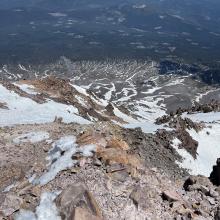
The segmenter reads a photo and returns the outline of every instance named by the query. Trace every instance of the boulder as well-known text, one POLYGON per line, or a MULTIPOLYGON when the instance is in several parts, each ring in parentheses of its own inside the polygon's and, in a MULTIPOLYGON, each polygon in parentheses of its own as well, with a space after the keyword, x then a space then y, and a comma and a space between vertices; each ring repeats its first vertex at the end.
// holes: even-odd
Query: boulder
POLYGON ((105 139, 104 135, 97 132, 91 131, 89 130, 84 132, 79 135, 78 134, 77 140, 77 144, 82 145, 80 146, 91 144, 95 144, 96 146, 101 148, 106 147, 107 143, 106 139, 105 139))
POLYGON ((208 191, 214 187, 213 185, 207 177, 201 176, 192 176, 188 177, 184 183, 184 185, 183 186, 186 191, 191 191, 198 190, 204 193, 204 194, 208 193, 208 191))
POLYGON ((119 149, 124 150, 126 151, 130 149, 129 145, 124 141, 123 140, 119 140, 115 138, 113 138, 109 140, 107 144, 107 148, 108 147, 119 149))
POLYGON ((98 149, 97 153, 97 157, 102 159, 101 160, 107 165, 110 165, 116 163, 117 163, 125 165, 129 165, 132 167, 140 169, 142 168, 142 163, 140 159, 137 155, 127 153, 126 151, 120 149, 112 148, 106 148, 104 149, 98 149))
POLYGON ((93 220, 103 219, 102 214, 98 205, 92 194, 89 191, 85 185, 85 184, 81 183, 77 183, 67 187, 56 199, 55 201, 58 208, 61 214, 63 220, 84 220, 95 219, 93 220))
POLYGON ((13 193, 4 194, 2 192, 0 195, 0 213, 2 213, 4 217, 5 215, 6 217, 11 215, 15 212, 19 210, 23 202, 23 200, 15 194, 13 193))
POLYGON ((149 209, 153 208, 159 199, 159 194, 155 188, 151 186, 147 185, 149 186, 136 186, 131 193, 129 197, 133 202, 135 206, 140 208, 146 211, 149 209))
POLYGON ((213 170, 210 175, 210 180, 214 185, 219 186, 220 186, 220 158, 218 158, 216 163, 217 164, 213 166, 213 170))
POLYGON ((214 220, 220 220, 220 207, 218 207, 216 211, 214 216, 214 220))
POLYGON ((83 208, 77 207, 76 209, 75 207, 74 214, 72 220, 101 220, 101 218, 92 214, 88 210, 83 208))
POLYGON ((164 199, 170 202, 172 202, 181 201, 182 199, 180 195, 175 191, 169 190, 165 190, 167 191, 164 191, 162 195, 164 199))

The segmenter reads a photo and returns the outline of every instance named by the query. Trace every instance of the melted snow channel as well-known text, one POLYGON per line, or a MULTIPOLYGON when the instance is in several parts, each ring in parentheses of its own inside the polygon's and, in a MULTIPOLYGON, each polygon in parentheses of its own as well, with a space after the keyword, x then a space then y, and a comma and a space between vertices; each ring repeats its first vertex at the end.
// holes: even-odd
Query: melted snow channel
POLYGON ((57 103, 49 99, 46 103, 41 104, 37 103, 31 99, 19 96, 19 95, 12 91, 8 90, 0 84, 0 102, 7 103, 8 109, 0 109, 0 126, 10 126, 18 124, 33 124, 38 123, 36 124, 44 123, 53 122, 56 117, 62 117, 64 122, 67 123, 75 122, 81 124, 87 124, 91 123, 91 122, 83 118, 78 115, 78 111, 75 107, 68 105, 57 103))
POLYGON ((15 220, 61 220, 61 218, 58 211, 56 206, 54 202, 55 197, 56 199, 57 194, 53 193, 46 192, 41 195, 41 200, 39 205, 36 209, 36 211, 35 213, 31 211, 26 210, 22 210, 16 215, 15 216, 15 220))

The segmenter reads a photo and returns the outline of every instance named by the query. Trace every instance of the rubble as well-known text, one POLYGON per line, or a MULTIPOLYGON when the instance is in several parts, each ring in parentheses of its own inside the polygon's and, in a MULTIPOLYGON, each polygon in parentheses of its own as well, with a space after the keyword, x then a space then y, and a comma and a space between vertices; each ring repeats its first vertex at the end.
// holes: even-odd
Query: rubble
MULTIPOLYGON (((176 138, 180 143, 178 147, 186 149, 193 157, 197 159, 198 142, 191 137, 188 130, 193 129, 197 132, 204 128, 204 123, 196 123, 187 118, 186 110, 180 108, 175 112, 158 119, 157 124, 167 124, 155 133, 145 133, 139 128, 129 129, 122 126, 123 120, 114 115, 114 105, 110 103, 105 105, 95 98, 91 91, 80 92, 67 80, 54 77, 49 77, 45 79, 31 81, 38 93, 28 94, 15 85, 4 84, 18 94, 30 98, 39 103, 44 102, 48 97, 59 102, 76 106, 79 111, 75 113, 94 122, 86 124, 64 123, 63 117, 56 117, 51 122, 31 125, 26 124, 16 125, 12 127, 1 127, 0 132, 1 167, 0 178, 0 215, 5 216, 9 219, 16 219, 17 214, 26 211, 37 219, 37 211, 42 202, 42 197, 46 192, 57 196, 49 199, 56 215, 63 220, 118 220, 122 219, 131 220, 135 219, 139 220, 146 219, 152 220, 197 219, 219 219, 220 213, 219 204, 220 200, 219 159, 209 178, 202 176, 189 176, 187 170, 179 167, 178 163, 182 158, 172 146, 172 141, 176 138), (50 176, 49 181, 44 181, 41 185, 39 180, 61 161, 63 166, 50 176), (40 138, 28 139, 32 131, 40 131, 47 135, 40 138), (182 113, 186 113, 186 117, 181 117, 182 113), (63 156, 68 152, 68 157, 63 156)), ((219 104, 213 101, 211 105, 199 105, 187 110, 189 112, 200 112, 219 111, 219 104)))

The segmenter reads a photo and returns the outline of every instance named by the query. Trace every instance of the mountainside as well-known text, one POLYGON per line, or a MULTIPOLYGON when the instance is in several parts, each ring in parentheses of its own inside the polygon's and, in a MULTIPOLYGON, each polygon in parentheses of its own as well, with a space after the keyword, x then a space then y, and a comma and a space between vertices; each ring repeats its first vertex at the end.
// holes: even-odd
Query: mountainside
POLYGON ((0 220, 220 220, 220 21, 220 0, 0 0, 0 204, 0 220))
POLYGON ((155 62, 120 61, 116 62, 72 62, 64 58, 57 63, 40 67, 43 74, 37 73, 37 67, 13 66, 6 66, 1 70, 6 80, 2 80, 0 84, 1 170, 0 179, 1 196, 0 213, 6 218, 18 220, 63 219, 135 219, 219 219, 219 164, 220 118, 219 86, 206 84, 203 79, 192 74, 170 72, 165 74, 163 68, 155 62))

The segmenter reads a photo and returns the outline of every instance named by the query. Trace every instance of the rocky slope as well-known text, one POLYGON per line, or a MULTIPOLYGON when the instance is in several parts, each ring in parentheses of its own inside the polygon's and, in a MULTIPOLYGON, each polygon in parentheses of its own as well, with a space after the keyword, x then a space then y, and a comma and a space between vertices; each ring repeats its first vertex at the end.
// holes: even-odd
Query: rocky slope
POLYGON ((126 74, 118 74, 118 78, 112 78, 109 70, 116 71, 123 66, 105 67, 106 76, 98 77, 97 69, 88 68, 73 78, 63 79, 53 76, 17 81, 2 81, 0 87, 0 165, 0 214, 2 219, 28 220, 67 219, 83 220, 94 219, 138 219, 220 219, 219 161, 220 151, 218 144, 220 140, 219 111, 220 106, 218 101, 206 102, 201 100, 210 95, 215 98, 218 88, 208 86, 191 78, 177 75, 171 76, 159 76, 152 65, 146 72, 146 65, 138 69, 134 62, 126 74), (174 101, 182 97, 183 101, 174 101), (147 76, 148 80, 144 81, 147 76))

